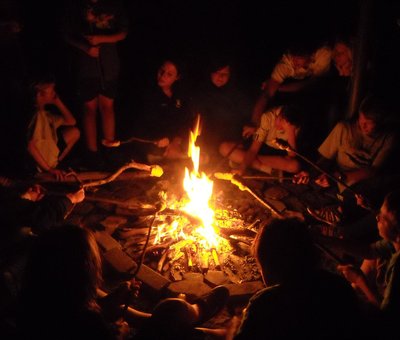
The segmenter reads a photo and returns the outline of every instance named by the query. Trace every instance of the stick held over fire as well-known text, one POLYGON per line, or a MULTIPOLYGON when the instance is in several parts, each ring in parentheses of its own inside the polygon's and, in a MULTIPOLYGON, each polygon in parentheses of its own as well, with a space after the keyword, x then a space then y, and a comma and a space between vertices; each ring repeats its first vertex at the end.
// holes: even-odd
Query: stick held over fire
POLYGON ((246 191, 248 192, 258 201, 265 207, 267 208, 275 215, 279 218, 283 218, 283 215, 276 209, 273 206, 266 202, 262 199, 247 186, 242 183, 239 176, 235 174, 229 173, 215 173, 214 175, 216 179, 228 180, 233 184, 237 186, 241 191, 246 191))
POLYGON ((105 178, 100 180, 82 184, 83 189, 84 188, 102 185, 110 182, 114 180, 123 172, 128 169, 132 168, 136 169, 150 172, 150 176, 157 177, 161 177, 163 174, 163 170, 161 166, 157 165, 148 165, 132 161, 127 164, 123 166, 119 169, 113 174, 105 178))

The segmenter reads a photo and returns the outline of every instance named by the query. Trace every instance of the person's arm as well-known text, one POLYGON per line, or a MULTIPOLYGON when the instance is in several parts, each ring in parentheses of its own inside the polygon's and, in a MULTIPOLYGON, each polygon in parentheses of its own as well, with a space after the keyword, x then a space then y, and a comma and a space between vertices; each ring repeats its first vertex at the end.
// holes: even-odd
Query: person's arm
POLYGON ((342 171, 341 173, 343 177, 342 179, 346 184, 351 185, 352 185, 361 181, 372 177, 376 174, 377 170, 378 169, 373 168, 363 168, 354 170, 346 171, 342 171))
POLYGON ((314 84, 318 81, 318 77, 312 77, 302 80, 291 81, 280 85, 278 91, 281 92, 287 93, 296 92, 303 90, 303 89, 313 85, 314 84))
POLYGON ((64 120, 62 125, 72 126, 76 125, 76 120, 70 111, 61 100, 57 94, 54 99, 51 103, 51 104, 55 105, 62 115, 64 120))
POLYGON ((329 248, 332 248, 336 250, 359 258, 366 259, 376 259, 378 256, 373 244, 366 243, 348 240, 339 239, 320 235, 317 235, 315 239, 317 243, 322 243, 320 244, 325 245, 329 248))
POLYGON ((352 265, 339 265, 337 268, 352 285, 355 288, 359 289, 365 296, 370 303, 376 307, 379 307, 381 298, 378 295, 376 291, 375 291, 368 285, 367 280, 364 274, 361 270, 357 268, 352 265))
POLYGON ((281 84, 277 81, 272 78, 270 78, 266 83, 262 93, 261 94, 257 100, 253 109, 251 120, 253 124, 259 125, 260 123, 261 116, 265 109, 267 105, 269 100, 274 97, 274 96, 281 84))
POLYGON ((81 202, 85 197, 83 188, 77 191, 63 196, 57 196, 47 195, 39 201, 35 202, 32 206, 31 211, 26 214, 26 218, 34 233, 39 234, 44 231, 56 226, 58 224, 63 221, 66 216, 75 204, 81 202))
POLYGON ((254 140, 251 145, 249 149, 245 152, 244 158, 238 170, 239 175, 243 175, 248 167, 252 164, 256 157, 263 143, 257 140, 254 140))
POLYGON ((80 50, 88 55, 93 58, 95 58, 99 57, 99 47, 90 45, 88 42, 80 39, 77 39, 68 34, 66 34, 64 40, 70 45, 80 50))
POLYGON ((32 138, 28 143, 28 147, 27 148, 28 152, 32 157, 38 166, 45 172, 47 172, 55 176, 57 180, 61 180, 63 177, 63 173, 61 170, 50 167, 36 146, 35 142, 32 138))
POLYGON ((97 46, 101 44, 111 43, 116 43, 125 39, 127 35, 127 31, 122 31, 117 33, 109 35, 89 35, 85 36, 85 38, 91 46, 97 46))

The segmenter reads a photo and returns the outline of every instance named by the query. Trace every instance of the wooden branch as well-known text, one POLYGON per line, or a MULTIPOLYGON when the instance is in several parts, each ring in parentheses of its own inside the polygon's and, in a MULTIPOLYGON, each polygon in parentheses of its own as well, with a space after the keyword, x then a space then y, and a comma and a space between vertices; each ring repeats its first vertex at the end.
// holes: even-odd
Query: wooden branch
POLYGON ((136 161, 131 161, 131 162, 123 166, 110 176, 100 180, 87 183, 85 183, 81 186, 84 188, 102 185, 110 182, 114 180, 123 172, 128 169, 132 168, 150 172, 150 176, 158 177, 162 176, 163 172, 163 169, 158 165, 152 165, 152 166, 140 163, 134 162, 136 161))

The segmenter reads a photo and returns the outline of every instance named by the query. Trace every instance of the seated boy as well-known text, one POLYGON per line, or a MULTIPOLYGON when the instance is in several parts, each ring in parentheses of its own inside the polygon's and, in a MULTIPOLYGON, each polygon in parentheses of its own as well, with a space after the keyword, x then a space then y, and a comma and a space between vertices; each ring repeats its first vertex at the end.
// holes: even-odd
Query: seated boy
MULTIPOLYGON (((338 186, 339 198, 344 204, 325 207, 320 209, 308 208, 309 213, 315 218, 330 225, 335 225, 342 221, 343 215, 349 218, 349 213, 353 214, 357 209, 355 191, 370 200, 371 194, 377 196, 380 188, 371 185, 371 181, 366 180, 374 178, 384 166, 394 146, 394 136, 383 123, 384 115, 375 99, 369 97, 364 100, 360 106, 358 117, 350 121, 342 121, 337 124, 319 148, 318 151, 321 157, 318 163, 321 167, 331 172, 339 181, 338 186), (344 183, 352 188, 354 192, 345 187, 340 182, 344 183)), ((326 174, 321 174, 314 182, 325 189, 333 184, 326 174)), ((303 171, 295 176, 295 182, 306 184, 309 180, 309 172, 303 171)))
POLYGON ((260 125, 254 134, 254 132, 254 128, 244 127, 243 132, 243 137, 248 137, 253 134, 253 142, 248 150, 244 150, 242 145, 231 152, 235 144, 231 142, 225 142, 220 145, 220 152, 224 157, 228 156, 230 160, 240 164, 236 172, 240 175, 243 175, 249 166, 257 170, 269 173, 274 169, 281 170, 292 173, 298 172, 300 168, 300 163, 295 157, 295 153, 281 150, 274 143, 275 139, 281 139, 288 142, 292 149, 296 151, 298 135, 300 131, 302 118, 298 111, 292 106, 280 106, 272 109, 262 115, 260 125))
POLYGON ((55 176, 58 180, 62 180, 64 175, 62 171, 56 168, 60 162, 66 157, 80 137, 80 131, 75 127, 76 121, 73 115, 61 100, 55 90, 55 82, 46 80, 37 82, 33 85, 35 108, 36 111, 28 127, 28 143, 27 150, 34 160, 37 168, 39 172, 47 172, 55 176), (55 114, 48 109, 48 105, 53 105, 61 115, 55 114), (62 137, 63 146, 60 146, 58 134, 62 137))

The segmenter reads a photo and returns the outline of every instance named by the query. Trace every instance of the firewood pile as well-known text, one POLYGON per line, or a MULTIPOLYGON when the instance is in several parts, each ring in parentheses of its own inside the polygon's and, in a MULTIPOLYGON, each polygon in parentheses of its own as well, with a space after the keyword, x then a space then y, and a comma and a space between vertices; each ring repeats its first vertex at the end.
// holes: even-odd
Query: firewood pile
POLYGON ((100 223, 95 217, 104 218, 108 215, 122 216, 127 220, 110 232, 113 238, 119 242, 124 252, 134 260, 138 261, 144 249, 150 226, 151 230, 145 254, 144 264, 156 271, 171 281, 180 281, 185 273, 200 273, 206 276, 208 272, 220 271, 226 278, 227 282, 238 283, 260 280, 260 276, 254 259, 251 254, 251 247, 259 227, 269 219, 271 214, 257 203, 253 198, 226 182, 215 182, 213 198, 210 203, 215 213, 215 225, 218 235, 218 245, 213 247, 207 247, 195 231, 200 224, 199 219, 188 214, 179 209, 179 204, 174 204, 181 200, 185 193, 175 178, 162 178, 156 179, 147 179, 125 182, 113 182, 92 191, 87 191, 87 205, 91 205, 92 212, 82 219, 83 224, 91 228, 100 223), (160 193, 165 193, 169 197, 163 201, 164 207, 160 212, 160 193), (169 233, 162 235, 161 229, 169 229, 169 233), (172 228, 176 228, 176 235, 173 235, 172 228), (187 237, 182 237, 178 233, 184 233, 187 237))

